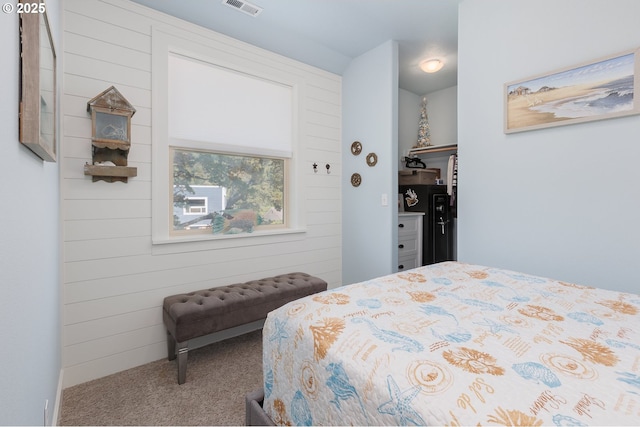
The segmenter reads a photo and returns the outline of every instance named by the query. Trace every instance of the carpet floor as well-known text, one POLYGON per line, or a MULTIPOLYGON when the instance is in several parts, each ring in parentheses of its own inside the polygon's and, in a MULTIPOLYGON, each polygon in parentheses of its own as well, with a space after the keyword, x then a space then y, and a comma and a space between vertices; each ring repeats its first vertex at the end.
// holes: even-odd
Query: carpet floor
POLYGON ((58 425, 175 425, 245 425, 245 394, 262 387, 262 330, 250 333, 189 351, 186 383, 179 386, 177 382, 177 361, 160 360, 65 389, 63 393, 58 425))

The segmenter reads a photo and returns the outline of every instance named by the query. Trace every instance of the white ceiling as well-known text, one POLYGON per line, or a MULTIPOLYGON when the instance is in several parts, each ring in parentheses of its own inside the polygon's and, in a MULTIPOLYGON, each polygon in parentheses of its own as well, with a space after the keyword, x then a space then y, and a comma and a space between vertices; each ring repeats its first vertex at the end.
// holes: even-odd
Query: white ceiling
POLYGON ((391 39, 396 40, 399 46, 399 87, 420 95, 457 85, 457 34, 458 0, 246 0, 264 10, 257 16, 252 17, 223 4, 221 0, 132 0, 135 2, 263 48, 337 74, 342 74, 351 60, 391 39), (446 64, 442 70, 434 74, 426 74, 417 67, 422 59, 435 56, 442 58, 446 64))

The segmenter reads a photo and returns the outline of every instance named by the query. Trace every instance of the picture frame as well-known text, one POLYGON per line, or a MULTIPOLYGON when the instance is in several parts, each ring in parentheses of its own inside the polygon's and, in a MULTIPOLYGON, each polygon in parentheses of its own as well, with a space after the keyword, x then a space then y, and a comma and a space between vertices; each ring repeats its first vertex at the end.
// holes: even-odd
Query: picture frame
MULTIPOLYGON (((56 54, 47 15, 43 7, 37 8, 29 8, 29 12, 19 13, 20 27, 20 75, 21 79, 20 90, 19 133, 20 142, 31 150, 43 160, 49 162, 56 162, 57 155, 56 132, 57 109, 56 78, 56 54)), ((23 11, 27 10, 26 6, 23 11)))
POLYGON ((504 133, 511 133, 606 119, 640 114, 640 99, 634 96, 634 90, 640 86, 640 47, 603 58, 548 73, 538 75, 504 84, 504 133))

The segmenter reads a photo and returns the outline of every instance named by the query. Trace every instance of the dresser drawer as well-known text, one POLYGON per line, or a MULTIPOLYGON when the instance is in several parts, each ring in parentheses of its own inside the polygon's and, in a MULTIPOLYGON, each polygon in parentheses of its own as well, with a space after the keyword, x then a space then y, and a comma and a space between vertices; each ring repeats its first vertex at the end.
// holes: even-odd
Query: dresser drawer
POLYGON ((398 222, 398 234, 399 238, 402 236, 410 236, 408 235, 414 236, 418 233, 419 229, 419 225, 422 220, 422 217, 404 217, 400 216, 398 222))
POLYGON ((398 247, 398 257, 400 258, 404 256, 411 255, 415 255, 418 250, 418 239, 412 236, 412 237, 399 238, 398 247))
POLYGON ((398 271, 405 271, 411 269, 416 268, 419 266, 417 258, 414 256, 410 256, 408 257, 403 257, 399 258, 398 265, 398 271))
POLYGON ((422 265, 422 255, 423 221, 424 213, 412 212, 398 213, 398 258, 397 271, 404 271, 416 268, 422 265))

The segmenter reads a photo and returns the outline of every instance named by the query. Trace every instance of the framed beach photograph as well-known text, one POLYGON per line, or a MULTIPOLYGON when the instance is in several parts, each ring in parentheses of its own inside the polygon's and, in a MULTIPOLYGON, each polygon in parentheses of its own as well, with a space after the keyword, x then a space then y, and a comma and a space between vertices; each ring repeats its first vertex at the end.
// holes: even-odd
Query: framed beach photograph
POLYGON ((635 49, 595 61, 505 84, 504 89, 505 104, 504 133, 510 133, 631 115, 640 113, 640 101, 634 95, 635 88, 640 84, 640 49, 635 49))

